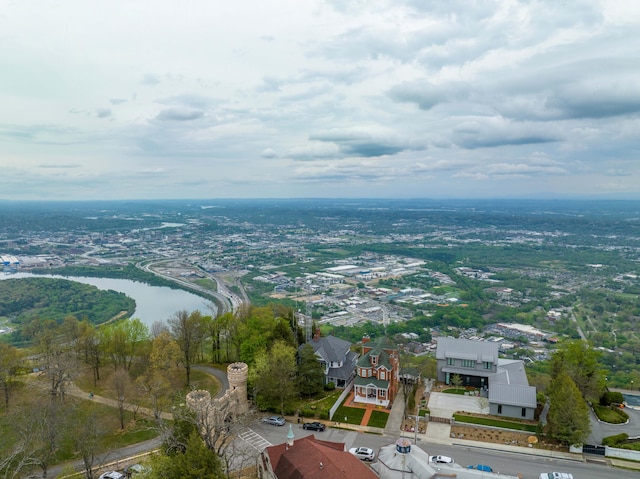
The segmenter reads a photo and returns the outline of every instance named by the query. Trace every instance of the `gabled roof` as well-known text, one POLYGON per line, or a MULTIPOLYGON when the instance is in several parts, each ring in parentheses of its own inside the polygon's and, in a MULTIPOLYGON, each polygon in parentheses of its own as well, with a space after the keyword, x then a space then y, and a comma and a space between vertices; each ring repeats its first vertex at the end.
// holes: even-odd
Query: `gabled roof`
POLYGON ((388 370, 392 370, 393 368, 390 358, 390 354, 385 350, 395 350, 398 348, 387 342, 385 338, 381 338, 372 348, 372 349, 363 354, 358 361, 357 365, 361 367, 372 367, 385 366, 388 370), (376 365, 371 364, 371 356, 377 356, 378 360, 376 365))
POLYGON ((344 450, 345 444, 315 439, 314 434, 294 441, 293 445, 289 446, 285 443, 279 445, 267 447, 264 451, 269 457, 274 472, 278 479, 323 479, 327 478, 344 479, 360 478, 365 479, 378 479, 375 474, 355 456, 344 450))
MULTIPOLYGON (((350 342, 333 336, 328 336, 310 340, 309 344, 312 346, 316 354, 321 356, 326 362, 338 362, 343 361, 350 350, 351 344, 350 342)), ((305 346, 304 344, 299 347, 299 349, 305 346)))
POLYGON ((351 377, 355 368, 354 363, 356 358, 358 354, 350 351, 347 355, 344 363, 341 367, 337 368, 329 368, 327 375, 332 378, 348 380, 351 377))

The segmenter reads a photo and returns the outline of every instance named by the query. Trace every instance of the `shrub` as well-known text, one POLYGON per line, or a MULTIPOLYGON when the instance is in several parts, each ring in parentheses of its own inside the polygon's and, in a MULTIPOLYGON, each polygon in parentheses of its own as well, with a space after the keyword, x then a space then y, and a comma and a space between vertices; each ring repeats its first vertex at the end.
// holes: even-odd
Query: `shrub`
POLYGON ((625 433, 621 433, 616 435, 610 436, 603 438, 602 443, 603 445, 608 446, 617 446, 627 441, 627 440, 629 436, 625 433))
POLYGON ((325 390, 330 391, 334 390, 335 388, 336 387, 334 382, 328 382, 324 387, 325 390))
POLYGON ((599 404, 603 406, 608 406, 612 404, 622 404, 624 400, 622 393, 618 392, 607 391, 599 398, 599 404))

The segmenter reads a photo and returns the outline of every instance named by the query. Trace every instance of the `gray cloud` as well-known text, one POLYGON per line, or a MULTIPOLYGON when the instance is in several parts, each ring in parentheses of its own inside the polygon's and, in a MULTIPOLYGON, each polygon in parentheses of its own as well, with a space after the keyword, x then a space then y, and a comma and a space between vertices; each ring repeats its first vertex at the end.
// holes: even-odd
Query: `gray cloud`
POLYGON ((99 108, 97 109, 96 110, 96 116, 99 118, 106 118, 111 116, 112 112, 112 110, 108 108, 99 108))
POLYGON ((407 143, 395 138, 385 138, 384 135, 376 134, 372 134, 365 131, 332 129, 312 134, 309 139, 313 141, 331 142, 337 145, 341 153, 349 156, 370 157, 377 157, 397 154, 408 149, 412 149, 407 143))
POLYGON ((156 120, 163 121, 191 121, 199 119, 204 116, 204 112, 200 110, 183 108, 169 108, 161 111, 155 118, 156 120))
POLYGON ((150 74, 146 74, 145 73, 142 79, 141 82, 143 85, 156 85, 160 83, 161 81, 160 77, 156 75, 150 74))

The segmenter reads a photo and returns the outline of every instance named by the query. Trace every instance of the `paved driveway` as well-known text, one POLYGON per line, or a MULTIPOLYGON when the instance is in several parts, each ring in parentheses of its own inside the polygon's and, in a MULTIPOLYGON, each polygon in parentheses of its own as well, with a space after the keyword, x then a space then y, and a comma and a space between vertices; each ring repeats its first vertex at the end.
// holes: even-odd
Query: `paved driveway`
POLYGON ((640 411, 630 408, 625 408, 624 411, 629 415, 629 423, 616 425, 600 422, 591 410, 591 433, 587 439, 588 444, 600 445, 602 443, 602 439, 609 436, 625 433, 632 437, 640 436, 640 411))
POLYGON ((484 399, 486 407, 481 407, 481 402, 478 397, 434 392, 431 392, 428 404, 430 412, 430 416, 450 418, 456 411, 464 411, 474 413, 489 414, 488 400, 484 399))

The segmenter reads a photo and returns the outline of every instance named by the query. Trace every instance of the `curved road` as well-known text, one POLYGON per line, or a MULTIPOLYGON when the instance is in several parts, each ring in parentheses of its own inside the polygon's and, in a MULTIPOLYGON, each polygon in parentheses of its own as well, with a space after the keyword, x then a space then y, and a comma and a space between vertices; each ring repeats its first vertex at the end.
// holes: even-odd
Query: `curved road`
MULTIPOLYGON (((121 469, 127 465, 157 449, 161 443, 161 437, 152 439, 97 455, 94 462, 94 470, 107 470, 111 465, 113 469, 121 469)), ((215 398, 223 396, 229 387, 226 372, 210 366, 202 365, 194 365, 193 368, 214 376, 217 380, 219 386, 215 398)), ((90 400, 113 407, 118 407, 118 401, 100 396, 90 397, 88 392, 80 390, 77 386, 73 385, 67 389, 67 394, 83 399, 90 400)), ((48 471, 49 477, 59 477, 63 472, 72 469, 76 471, 84 471, 83 461, 79 460, 71 463, 62 464, 50 467, 48 471)), ((153 411, 147 408, 137 407, 138 413, 143 413, 153 417, 153 411)), ((161 417, 168 420, 172 420, 172 413, 162 412, 161 417)), ((130 410, 135 409, 131 404, 125 403, 125 409, 130 410)))

